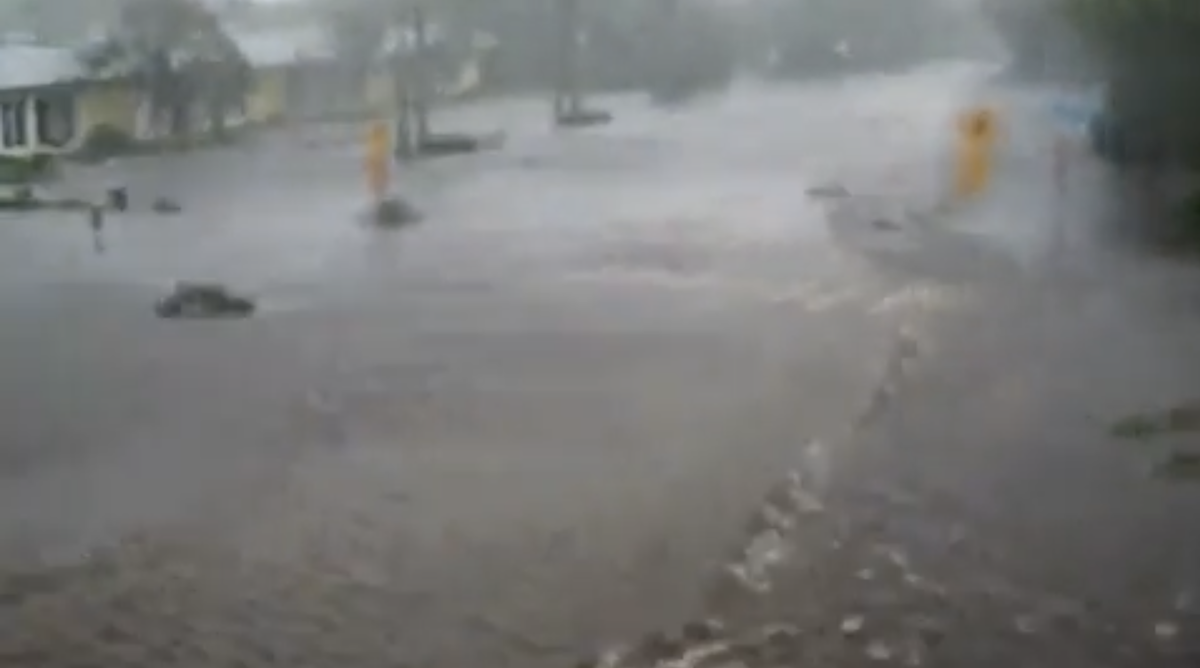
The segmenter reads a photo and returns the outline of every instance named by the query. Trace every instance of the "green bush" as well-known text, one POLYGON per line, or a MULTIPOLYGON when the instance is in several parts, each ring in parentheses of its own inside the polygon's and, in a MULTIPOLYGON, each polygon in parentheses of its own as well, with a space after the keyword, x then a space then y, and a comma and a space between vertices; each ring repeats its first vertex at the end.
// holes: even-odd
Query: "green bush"
POLYGON ((18 185, 23 184, 28 184, 51 179, 58 175, 58 161, 56 156, 48 154, 38 154, 29 156, 0 156, 0 184, 18 185))
POLYGON ((92 161, 101 161, 117 156, 131 154, 136 148, 136 142, 125 132, 110 125, 99 125, 89 131, 76 155, 80 159, 92 161))

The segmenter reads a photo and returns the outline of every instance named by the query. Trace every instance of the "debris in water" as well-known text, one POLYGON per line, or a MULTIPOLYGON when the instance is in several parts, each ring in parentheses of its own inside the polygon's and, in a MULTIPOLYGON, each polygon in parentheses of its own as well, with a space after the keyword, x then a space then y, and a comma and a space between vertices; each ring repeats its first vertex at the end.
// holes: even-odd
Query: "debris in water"
POLYGON ((1200 432, 1200 404, 1184 405, 1172 408, 1166 412, 1164 421, 1167 429, 1174 433, 1183 433, 1200 432))
POLYGON ((155 309, 158 316, 164 318, 240 318, 252 315, 256 307, 253 301, 246 297, 236 295, 220 284, 179 282, 171 293, 157 303, 155 309))
POLYGON ((182 206, 177 202, 169 198, 163 197, 159 197, 154 200, 152 204, 152 209, 155 213, 164 214, 173 214, 182 212, 182 206))
POLYGON ((1200 433, 1200 403, 1190 403, 1173 407, 1164 411, 1134 415, 1120 420, 1113 424, 1110 431, 1114 437, 1129 440, 1144 440, 1164 436, 1191 433, 1200 433))
POLYGON ((127 188, 123 187, 115 187, 108 190, 106 196, 108 207, 117 212, 124 212, 128 210, 129 201, 127 188))
MULTIPOLYGON (((657 663, 657 668, 695 668, 707 659, 726 656, 737 649, 725 643, 717 642, 715 643, 703 644, 689 649, 681 656, 674 660, 657 663)), ((736 660, 732 665, 741 665, 736 660)))
POLYGON ((585 660, 580 663, 580 668, 617 668, 623 661, 625 653, 624 648, 608 648, 593 660, 585 660))
POLYGON ((810 188, 805 192, 809 197, 821 199, 838 199, 850 197, 851 193, 842 185, 837 183, 833 183, 810 188))
POLYGON ((652 665, 680 656, 685 650, 683 643, 678 639, 661 632, 654 632, 646 635, 641 643, 639 643, 634 652, 637 659, 647 661, 652 665))
POLYGON ((725 632, 725 626, 717 619, 710 618, 700 621, 695 621, 685 624, 682 629, 681 634, 684 639, 689 642, 710 642, 723 636, 725 632))
POLYGON ((854 615, 844 618, 839 626, 842 633, 848 636, 852 636, 861 632, 865 625, 865 618, 860 615, 854 615))
POLYGON ((800 630, 793 626, 782 624, 775 624, 766 626, 762 630, 762 638, 769 643, 783 643, 794 640, 801 635, 800 630))
POLYGON ((382 227, 398 227, 419 222, 422 215, 409 203, 399 198, 390 197, 382 200, 375 204, 369 215, 372 223, 382 227))
POLYGON ((442 133, 430 135, 419 142, 416 153, 423 157, 439 157, 468 154, 488 150, 495 150, 501 148, 505 142, 507 136, 502 131, 488 134, 480 135, 453 133, 442 133))
POLYGON ((1179 632, 1178 625, 1173 622, 1165 621, 1160 621, 1154 625, 1154 634, 1157 639, 1166 641, 1171 640, 1177 637, 1179 632))
POLYGON ((883 556, 897 568, 906 573, 911 572, 911 563, 906 554, 899 547, 888 545, 879 545, 874 548, 877 553, 883 556))
POLYGON ((771 504, 767 503, 760 508, 760 522, 766 526, 781 531, 786 531, 792 527, 792 518, 788 514, 771 504))
POLYGON ((764 574, 757 572, 753 572, 744 564, 735 563, 727 565, 727 571, 743 588, 757 594, 763 594, 770 591, 771 587, 764 574))
POLYGON ((1174 481, 1200 481, 1200 451, 1173 451, 1163 460, 1154 467, 1153 472, 1156 477, 1174 481))
POLYGON ((1017 616, 1014 620, 1014 628, 1023 635, 1030 635, 1034 633, 1038 630, 1038 624, 1034 616, 1030 614, 1024 614, 1017 616))
POLYGON ((1121 419, 1112 426, 1110 432, 1114 437, 1129 440, 1141 440, 1149 438, 1155 435, 1156 429, 1155 423, 1148 417, 1139 415, 1121 419))
POLYGON ((603 110, 589 110, 579 109, 566 112, 556 115, 555 122, 557 126, 567 128, 577 128, 608 124, 614 119, 611 113, 603 110))
POLYGON ((924 647, 930 649, 935 649, 944 641, 947 635, 947 629, 945 624, 930 616, 919 615, 909 619, 912 626, 924 647))
POLYGON ((103 207, 93 205, 89 207, 89 225, 91 230, 97 234, 103 231, 105 220, 103 207))
POLYGON ((887 661, 891 659, 893 655, 892 649, 883 642, 879 640, 872 640, 867 646, 865 652, 866 656, 871 659, 877 661, 887 661))
POLYGON ((106 249, 104 241, 103 230, 105 222, 104 214, 104 210, 101 206, 95 205, 89 206, 89 225, 92 232, 93 246, 94 251, 98 254, 103 253, 106 249))

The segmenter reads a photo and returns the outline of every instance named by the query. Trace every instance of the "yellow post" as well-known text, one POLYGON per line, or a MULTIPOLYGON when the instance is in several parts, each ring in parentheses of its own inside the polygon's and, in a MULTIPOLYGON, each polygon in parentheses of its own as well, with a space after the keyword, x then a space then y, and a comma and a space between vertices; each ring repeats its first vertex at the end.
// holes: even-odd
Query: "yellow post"
POLYGON ((365 169, 370 193, 376 203, 380 202, 387 196, 390 178, 390 167, 391 163, 390 150, 391 145, 390 136, 386 122, 382 120, 377 120, 372 122, 368 129, 366 144, 365 169))
POLYGON ((966 198, 978 195, 985 189, 990 179, 996 135, 996 122, 994 114, 989 109, 979 108, 968 111, 960 119, 956 160, 955 193, 960 198, 966 198))

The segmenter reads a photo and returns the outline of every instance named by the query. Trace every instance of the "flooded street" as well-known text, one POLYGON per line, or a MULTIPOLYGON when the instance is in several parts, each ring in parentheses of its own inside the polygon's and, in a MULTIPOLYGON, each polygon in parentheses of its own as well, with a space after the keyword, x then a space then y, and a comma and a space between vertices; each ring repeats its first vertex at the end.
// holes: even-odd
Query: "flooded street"
POLYGON ((1150 478, 1157 445, 1121 442, 1110 426, 1128 415, 1180 405, 1199 396, 1195 270, 1115 245, 1105 230, 1106 186, 1099 167, 1081 160, 1068 196, 1053 193, 1036 95, 993 89, 978 67, 954 64, 788 89, 749 84, 682 110, 657 110, 634 98, 604 100, 617 116, 613 125, 575 134, 549 130, 544 101, 489 103, 448 112, 439 126, 509 133, 504 151, 397 168, 395 188, 426 214, 422 224, 396 233, 361 224, 365 191, 353 128, 283 130, 246 147, 112 164, 79 176, 83 189, 113 179, 129 185, 133 212, 112 217, 100 255, 81 216, 8 214, 0 227, 0 380, 9 399, 0 455, 0 664, 18 666, 565 666, 698 620, 721 619, 724 628, 659 642, 659 659, 728 633, 764 641, 685 657, 679 665, 1177 666, 1195 659, 1200 543, 1188 535, 1200 488, 1150 478), (1013 123, 990 196, 962 210, 942 211, 954 114, 983 99, 1013 123), (152 305, 177 280, 219 281, 258 298, 259 314, 242 321, 158 321, 152 305), (152 215, 147 202, 164 194, 183 204, 178 216, 152 215), (1070 227, 1070 243, 1056 246, 1055 223, 1070 227), (834 183, 851 196, 813 196, 834 183))

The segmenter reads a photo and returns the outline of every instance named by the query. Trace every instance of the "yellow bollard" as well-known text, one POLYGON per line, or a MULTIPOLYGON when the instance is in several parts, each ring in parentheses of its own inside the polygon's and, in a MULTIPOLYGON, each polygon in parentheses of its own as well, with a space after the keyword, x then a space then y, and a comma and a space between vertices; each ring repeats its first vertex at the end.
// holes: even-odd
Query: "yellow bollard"
POLYGON ((371 123, 368 129, 366 144, 365 169, 370 193, 376 203, 380 202, 387 196, 389 187, 391 158, 390 153, 391 140, 387 125, 383 120, 378 120, 371 123))
POLYGON ((989 109, 978 108, 969 111, 960 118, 956 160, 955 193, 960 198, 968 198, 976 196, 985 189, 990 179, 996 136, 996 121, 993 113, 989 109))

